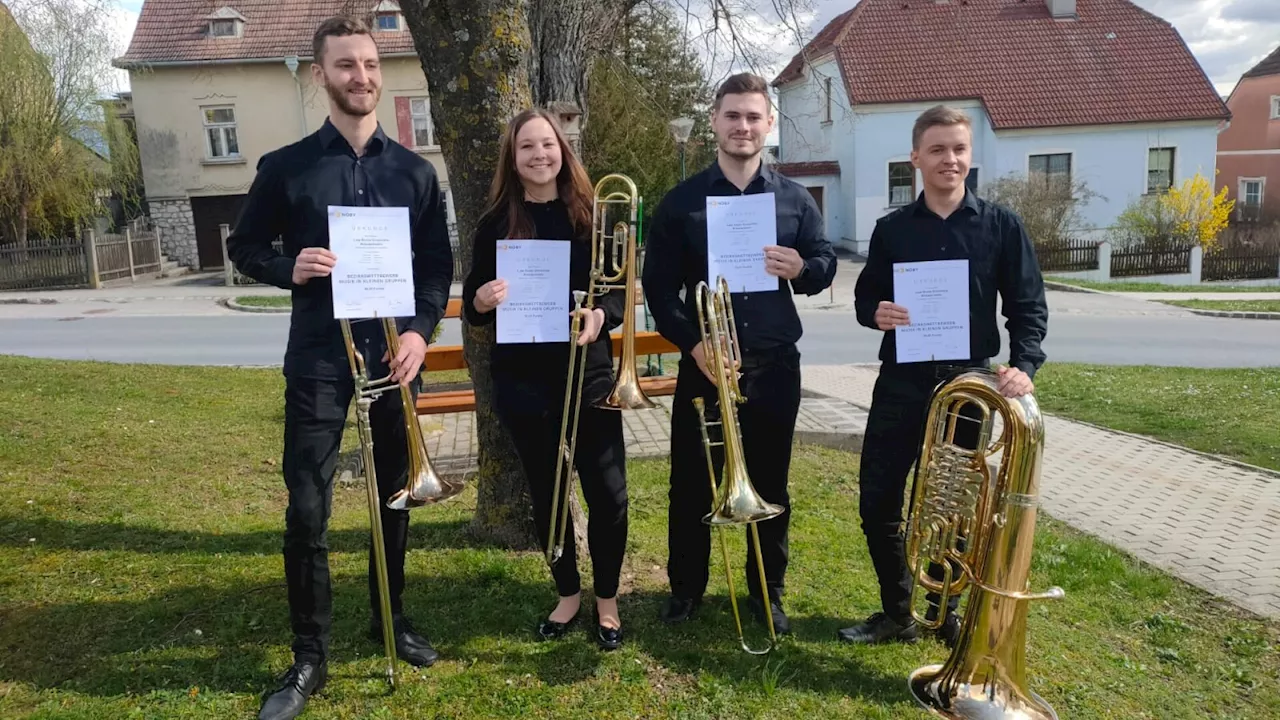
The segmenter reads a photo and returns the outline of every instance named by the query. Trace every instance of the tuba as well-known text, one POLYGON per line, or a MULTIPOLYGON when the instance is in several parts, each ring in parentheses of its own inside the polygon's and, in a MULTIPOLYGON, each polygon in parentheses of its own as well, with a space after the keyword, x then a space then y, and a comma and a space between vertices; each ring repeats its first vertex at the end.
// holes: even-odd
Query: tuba
POLYGON ((611 173, 596 183, 593 208, 592 261, 587 291, 573 291, 574 313, 570 326, 569 361, 555 476, 546 557, 548 563, 554 565, 562 556, 565 536, 570 522, 568 498, 576 453, 577 430, 585 368, 586 347, 579 348, 575 340, 581 331, 581 320, 577 310, 594 308, 596 298, 612 290, 625 289, 622 341, 623 345, 616 380, 609 394, 594 406, 604 409, 649 409, 657 406, 642 390, 636 368, 635 333, 637 222, 641 202, 636 185, 625 175, 611 173), (609 207, 622 204, 628 212, 627 220, 618 219, 609 230, 609 207), (603 190, 609 183, 621 183, 623 188, 603 196, 603 190), (567 475, 566 488, 561 490, 562 479, 567 475))
POLYGON ((1009 399, 998 393, 995 373, 971 369, 936 388, 931 401, 913 488, 906 541, 907 561, 913 575, 912 614, 924 627, 936 629, 944 622, 947 600, 968 588, 970 592, 956 646, 944 664, 920 667, 909 676, 909 688, 919 704, 941 717, 972 720, 1057 720, 1053 708, 1028 688, 1025 669, 1026 618, 1030 601, 1063 598, 1062 588, 1052 587, 1044 593, 1030 593, 1028 583, 1035 529, 1044 436, 1044 424, 1034 396, 1009 399), (961 410, 966 404, 978 410, 975 450, 962 447, 955 440, 961 410), (937 618, 921 617, 915 610, 919 590, 939 594, 937 618), (987 458, 1002 450, 1004 454, 994 477, 987 458), (931 563, 942 568, 940 581, 927 574, 931 563), (1000 436, 992 442, 997 417, 1004 422, 1000 436))
MULTIPOLYGON (((394 689, 396 684, 395 669, 396 657, 390 603, 385 551, 379 504, 379 495, 373 451, 373 442, 369 414, 372 403, 381 395, 398 387, 400 394, 407 441, 408 461, 408 479, 405 486, 387 501, 387 507, 394 510, 406 510, 440 502, 456 496, 466 487, 462 481, 446 481, 436 473, 430 462, 409 388, 392 381, 389 376, 377 379, 370 379, 363 355, 357 349, 353 339, 350 319, 339 319, 355 387, 356 415, 369 506, 374 558, 380 597, 383 638, 387 661, 387 680, 394 689)), ((393 318, 380 318, 390 358, 399 352, 399 337, 393 318)))
POLYGON ((748 654, 761 655, 770 652, 777 642, 766 582, 757 524, 785 513, 783 506, 765 502, 754 488, 747 471, 735 405, 746 401, 737 380, 741 356, 736 333, 728 283, 722 277, 717 279, 717 289, 713 291, 705 282, 699 282, 695 289, 695 302, 707 366, 714 377, 720 418, 719 422, 707 422, 704 398, 695 396, 693 403, 698 414, 713 497, 712 511, 701 519, 711 526, 720 528, 719 536, 731 604, 741 646, 748 654), (748 525, 751 536, 770 641, 764 649, 754 650, 745 642, 725 535, 725 526, 748 525), (724 480, 717 486, 711 448, 724 447, 724 480), (707 428, 712 425, 720 425, 722 440, 718 443, 712 443, 707 428))

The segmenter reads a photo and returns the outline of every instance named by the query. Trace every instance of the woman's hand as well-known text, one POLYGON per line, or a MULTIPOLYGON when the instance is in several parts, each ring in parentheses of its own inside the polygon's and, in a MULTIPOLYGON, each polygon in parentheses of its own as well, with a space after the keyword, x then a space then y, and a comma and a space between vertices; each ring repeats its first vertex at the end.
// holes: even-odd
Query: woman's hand
POLYGON ((599 308, 586 309, 586 307, 570 313, 571 319, 575 312, 580 316, 582 324, 580 333, 577 339, 577 345, 582 346, 593 342, 597 339, 605 320, 605 315, 603 309, 599 308))
POLYGON ((477 291, 473 304, 478 313, 484 314, 492 311, 506 299, 507 293, 507 285, 504 279, 495 279, 480 287, 477 291))

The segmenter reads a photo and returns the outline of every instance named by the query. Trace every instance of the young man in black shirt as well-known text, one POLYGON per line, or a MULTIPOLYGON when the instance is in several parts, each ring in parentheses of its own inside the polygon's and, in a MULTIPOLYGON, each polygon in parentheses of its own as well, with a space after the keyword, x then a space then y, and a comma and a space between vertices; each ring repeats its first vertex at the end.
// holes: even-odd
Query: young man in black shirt
MULTIPOLYGON (((398 321, 400 352, 389 358, 380 322, 352 322, 352 332, 372 377, 391 376, 416 391, 429 337, 446 310, 452 276, 452 253, 448 237, 444 196, 431 164, 386 136, 375 115, 382 88, 378 51, 366 24, 345 17, 325 21, 313 37, 313 80, 329 94, 330 117, 314 135, 263 156, 227 251, 238 271, 259 281, 292 290, 292 318, 283 371, 286 378, 283 474, 289 495, 283 553, 296 661, 260 709, 261 720, 293 719, 325 681, 332 608, 327 539, 335 465, 354 386, 339 322, 334 319, 331 274, 339 259, 329 248, 327 208, 331 206, 407 207, 409 211, 416 313, 398 321), (283 255, 271 247, 276 236, 283 239, 283 255)), ((371 419, 396 651, 400 658, 416 666, 430 666, 438 654, 401 613, 409 512, 386 508, 387 499, 406 484, 408 463, 400 393, 385 393, 371 406, 371 419)), ((382 643, 379 593, 371 551, 368 576, 372 614, 369 636, 382 643)))
MULTIPOLYGON (((659 204, 644 255, 643 288, 658 331, 682 351, 672 414, 668 570, 672 593, 660 612, 664 622, 678 622, 689 618, 700 603, 709 578, 710 527, 701 520, 711 509, 712 497, 699 421, 692 398, 706 398, 709 422, 714 422, 717 398, 703 351, 695 301, 699 281, 714 285, 716 278, 708 276, 707 197, 772 194, 776 212, 777 241, 765 247, 760 261, 768 274, 777 278, 776 289, 731 294, 742 359, 740 386, 747 400, 736 408, 748 474, 761 497, 786 509, 782 515, 760 523, 758 528, 775 631, 789 631, 781 600, 788 556, 787 535, 790 513, 787 483, 794 427, 800 401, 800 357, 796 345, 802 330, 791 292, 814 295, 829 287, 836 273, 836 256, 825 236, 823 218, 807 189, 775 172, 762 162, 761 151, 775 120, 764 79, 744 73, 728 78, 718 90, 711 120, 718 142, 718 161, 670 191, 659 204)), ((751 608, 760 622, 766 621, 753 546, 748 546, 747 576, 751 608)))
MULTIPOLYGON (((1020 219, 1010 210, 978 198, 965 184, 971 160, 972 134, 970 120, 960 111, 940 105, 921 114, 913 129, 912 162, 922 173, 924 189, 918 200, 880 219, 872 235, 867 262, 855 286, 855 305, 859 324, 885 332, 880 352, 881 369, 873 394, 860 465, 860 517, 881 590, 882 609, 858 625, 838 631, 839 640, 855 643, 916 640, 920 632, 908 608, 913 580, 906 565, 903 530, 904 489, 908 472, 918 457, 930 395, 936 386, 964 368, 988 367, 1001 344, 996 315, 996 293, 1000 295, 1011 343, 1009 365, 997 367, 999 392, 1010 398, 1033 392, 1033 376, 1046 359, 1040 345, 1046 333, 1048 314, 1041 273, 1030 241, 1020 219), (895 328, 911 323, 906 308, 894 302, 892 269, 895 263, 967 259, 969 270, 970 358, 940 362, 898 363, 895 328)), ((945 642, 953 644, 960 628, 953 597, 939 632, 945 642)), ((959 422, 956 442, 971 448, 976 441, 976 423, 959 422)), ((936 618, 936 596, 930 596, 929 618, 936 618)))

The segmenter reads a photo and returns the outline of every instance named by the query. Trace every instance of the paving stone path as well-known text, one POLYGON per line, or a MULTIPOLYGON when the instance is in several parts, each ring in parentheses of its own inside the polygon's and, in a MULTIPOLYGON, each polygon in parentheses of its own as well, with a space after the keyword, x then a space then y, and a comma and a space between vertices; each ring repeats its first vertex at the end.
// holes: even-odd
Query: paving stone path
MULTIPOLYGON (((1280 474, 1222 461, 1185 449, 1048 415, 1042 481, 1042 509, 1050 515, 1115 546, 1190 583, 1264 616, 1280 619, 1280 474)), ((859 451, 877 372, 875 365, 805 366, 802 370, 803 396, 797 427, 797 440, 859 451)), ((441 472, 474 471, 476 450, 473 413, 460 413, 422 418, 433 460, 441 472)), ((624 414, 624 428, 631 457, 659 457, 667 455, 671 397, 657 398, 658 408, 624 414)))

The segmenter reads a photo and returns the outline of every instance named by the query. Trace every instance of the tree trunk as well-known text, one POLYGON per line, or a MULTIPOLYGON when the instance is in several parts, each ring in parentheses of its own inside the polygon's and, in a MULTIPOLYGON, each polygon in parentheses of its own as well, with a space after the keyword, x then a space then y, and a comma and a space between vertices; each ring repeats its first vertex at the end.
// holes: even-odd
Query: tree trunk
MULTIPOLYGON (((520 0, 411 0, 401 5, 429 85, 432 116, 445 160, 457 218, 463 271, 469 272, 472 260, 470 239, 483 209, 506 122, 531 102, 526 64, 530 41, 524 5, 520 0)), ((530 502, 523 473, 511 440, 493 412, 489 354, 494 341, 494 326, 470 327, 463 318, 463 345, 476 397, 476 428, 479 450, 478 499, 470 530, 480 539, 513 548, 530 549, 535 541, 530 502)))

